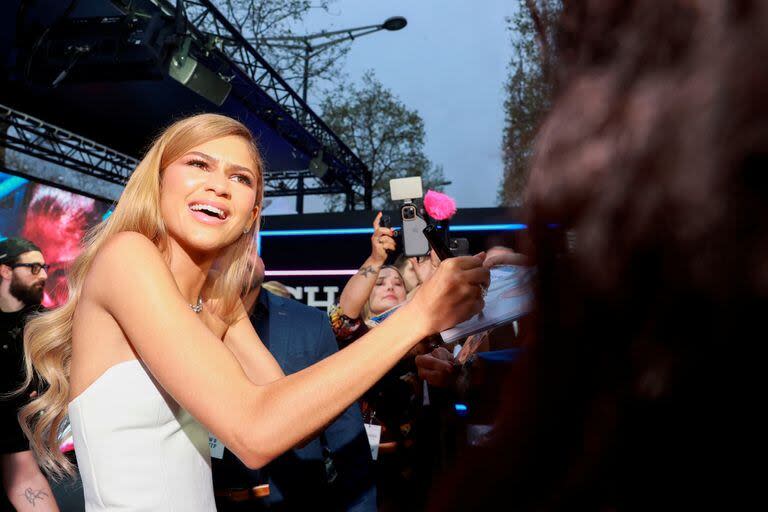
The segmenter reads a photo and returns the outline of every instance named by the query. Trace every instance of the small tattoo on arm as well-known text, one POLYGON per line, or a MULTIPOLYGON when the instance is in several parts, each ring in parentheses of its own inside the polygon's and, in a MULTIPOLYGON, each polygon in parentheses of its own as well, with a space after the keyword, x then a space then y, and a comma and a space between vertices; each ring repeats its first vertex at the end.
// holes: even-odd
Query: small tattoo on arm
POLYGON ((42 490, 35 490, 31 488, 26 488, 24 495, 26 499, 33 507, 36 506, 36 501, 39 500, 45 500, 43 499, 49 495, 42 490))
POLYGON ((379 271, 379 268, 372 266, 364 266, 359 269, 358 274, 360 274, 367 278, 370 275, 377 275, 379 271))

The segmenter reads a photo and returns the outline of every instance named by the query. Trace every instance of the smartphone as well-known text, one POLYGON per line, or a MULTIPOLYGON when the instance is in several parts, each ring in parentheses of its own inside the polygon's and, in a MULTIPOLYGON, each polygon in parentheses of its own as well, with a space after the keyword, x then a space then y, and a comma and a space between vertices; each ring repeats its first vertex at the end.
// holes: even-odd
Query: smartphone
POLYGON ((448 247, 453 256, 465 256, 469 255, 469 243, 468 239, 464 238, 453 238, 449 240, 448 247))
POLYGON ((453 255, 445 242, 443 237, 438 233, 437 228, 433 225, 428 225, 423 230, 424 235, 432 249, 440 261, 453 257, 453 255))
POLYGON ((423 231, 427 226, 426 221, 418 214, 415 203, 405 203, 401 208, 403 247, 403 253, 408 257, 428 255, 430 249, 430 245, 423 231))

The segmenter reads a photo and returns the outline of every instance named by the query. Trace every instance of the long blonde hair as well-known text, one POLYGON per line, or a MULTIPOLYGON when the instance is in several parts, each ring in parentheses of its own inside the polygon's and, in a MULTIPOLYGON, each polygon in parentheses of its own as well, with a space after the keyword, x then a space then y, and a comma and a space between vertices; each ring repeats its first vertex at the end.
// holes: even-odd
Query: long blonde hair
MULTIPOLYGON (((256 205, 261 206, 263 195, 263 178, 262 161, 252 134, 244 125, 230 118, 214 114, 202 114, 183 119, 171 125, 156 139, 131 176, 111 216, 90 231, 84 242, 82 252, 74 262, 68 276, 69 296, 65 304, 54 310, 41 314, 28 322, 24 334, 26 377, 21 389, 27 389, 36 378, 41 384, 38 397, 20 410, 19 417, 21 425, 42 468, 53 477, 60 477, 74 473, 72 465, 59 449, 59 433, 67 414, 72 340, 73 317, 79 301, 84 280, 99 249, 115 234, 133 230, 146 236, 163 252, 168 248, 168 235, 160 211, 160 182, 163 169, 197 145, 226 136, 239 136, 249 142, 258 176, 256 205)), ((259 224, 257 219, 252 230, 221 251, 204 285, 203 294, 214 306, 215 314, 230 322, 249 272, 248 260, 259 224)))

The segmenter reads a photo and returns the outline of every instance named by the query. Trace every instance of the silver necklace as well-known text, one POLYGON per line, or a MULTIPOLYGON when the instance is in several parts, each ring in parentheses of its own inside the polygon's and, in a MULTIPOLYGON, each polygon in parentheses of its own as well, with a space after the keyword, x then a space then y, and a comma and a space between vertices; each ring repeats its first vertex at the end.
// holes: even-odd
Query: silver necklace
POLYGON ((199 297, 197 303, 193 305, 194 304, 189 304, 189 306, 192 310, 195 313, 199 313, 202 311, 203 307, 203 302, 202 297, 199 297))

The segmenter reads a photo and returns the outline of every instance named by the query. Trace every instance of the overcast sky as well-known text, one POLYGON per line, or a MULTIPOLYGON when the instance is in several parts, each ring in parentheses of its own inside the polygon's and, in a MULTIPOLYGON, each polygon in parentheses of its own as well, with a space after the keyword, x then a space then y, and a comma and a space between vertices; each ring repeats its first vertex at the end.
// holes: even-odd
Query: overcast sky
MULTIPOLYGON (((305 33, 348 28, 380 23, 390 16, 399 15, 407 18, 409 26, 398 32, 380 32, 354 40, 343 67, 349 80, 357 82, 367 69, 373 69, 378 79, 398 96, 410 108, 417 109, 426 124, 426 155, 435 163, 443 165, 446 178, 453 183, 445 191, 456 199, 459 207, 488 207, 497 205, 497 190, 502 173, 501 142, 504 117, 503 106, 503 85, 512 49, 504 18, 514 13, 515 0, 390 0, 385 2, 370 0, 337 0, 332 4, 330 14, 318 10, 311 13, 304 25, 305 33)), ((307 210, 322 210, 322 200, 307 200, 307 210)))

